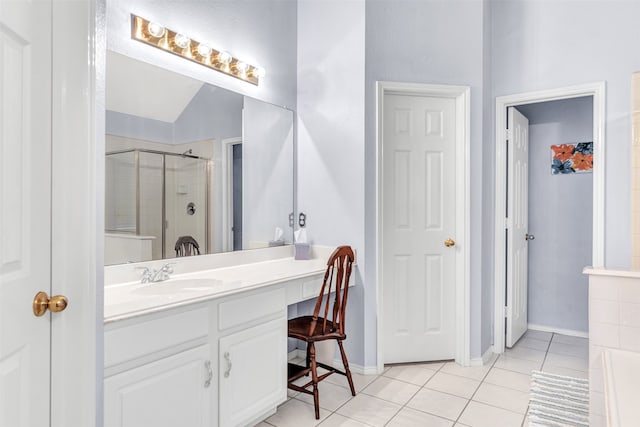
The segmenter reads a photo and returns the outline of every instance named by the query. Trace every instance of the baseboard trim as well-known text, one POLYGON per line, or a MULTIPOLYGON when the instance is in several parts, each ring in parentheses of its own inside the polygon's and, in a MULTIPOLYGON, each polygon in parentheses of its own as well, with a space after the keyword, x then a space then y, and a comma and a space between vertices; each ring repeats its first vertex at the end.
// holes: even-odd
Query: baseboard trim
POLYGON ((528 323, 528 329, 545 332, 557 333, 559 334, 578 337, 587 338, 589 336, 588 332, 566 329, 545 326, 536 324, 528 323))
POLYGON ((299 358, 304 360, 306 357, 306 351, 301 349, 294 349, 288 353, 288 357, 287 358, 288 362, 289 362, 294 359, 299 358))
MULTIPOLYGON (((352 373, 356 373, 362 375, 377 375, 379 374, 377 366, 368 366, 366 367, 361 365, 350 363, 349 365, 352 373)), ((287 360, 290 361, 296 359, 300 359, 304 360, 306 357, 306 350, 300 349, 295 349, 287 353, 288 355, 287 360)), ((332 365, 338 369, 343 369, 342 360, 335 358, 332 365)))
MULTIPOLYGON (((364 366, 356 364, 349 363, 350 371, 357 374, 364 375, 377 375, 379 374, 377 366, 364 366)), ((341 359, 334 359, 333 366, 339 369, 343 369, 343 364, 341 359)))
POLYGON ((470 361, 470 365, 468 366, 482 366, 487 364, 490 362, 494 355, 494 350, 493 346, 490 346, 481 357, 471 358, 470 361))

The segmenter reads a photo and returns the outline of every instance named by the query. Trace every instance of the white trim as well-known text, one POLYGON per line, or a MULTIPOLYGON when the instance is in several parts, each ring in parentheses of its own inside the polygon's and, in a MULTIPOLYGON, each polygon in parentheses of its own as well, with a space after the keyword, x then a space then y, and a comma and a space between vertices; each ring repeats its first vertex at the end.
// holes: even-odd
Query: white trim
POLYGON ((589 334, 588 332, 566 329, 551 327, 529 323, 528 325, 528 329, 533 330, 553 333, 577 337, 588 338, 589 334))
POLYGON ((493 346, 490 346, 481 357, 471 358, 469 366, 483 366, 488 364, 495 358, 495 354, 493 350, 493 346))
MULTIPOLYGON (((383 194, 382 155, 383 134, 382 129, 385 95, 389 93, 424 96, 438 96, 456 99, 456 243, 456 283, 456 348, 455 359, 457 363, 466 366, 470 364, 470 248, 469 242, 470 218, 470 177, 469 173, 470 163, 470 88, 465 86, 436 85, 377 81, 376 86, 376 139, 377 143, 376 158, 376 268, 377 338, 377 374, 384 371, 383 339, 382 326, 383 322, 382 280, 383 274, 382 251, 383 242, 382 237, 383 194)), ((363 372, 370 372, 368 367, 363 367, 363 372)))
POLYGON ((496 147, 495 177, 494 250, 494 352, 503 354, 505 342, 504 329, 505 323, 504 312, 505 290, 505 259, 506 251, 504 235, 504 230, 506 198, 506 173, 504 166, 506 162, 506 145, 505 141, 506 117, 506 109, 511 106, 588 96, 593 96, 593 132, 594 154, 593 177, 593 243, 592 262, 595 267, 603 267, 605 258, 604 224, 605 160, 605 82, 601 82, 541 91, 496 97, 496 125, 495 129, 496 147))
POLYGON ((51 427, 76 426, 102 426, 103 422, 104 318, 103 314, 104 276, 104 209, 105 113, 104 105, 105 5, 103 0, 92 1, 52 2, 52 93, 51 160, 52 168, 51 191, 51 293, 65 295, 69 300, 69 309, 42 319, 51 321, 51 427))
MULTIPOLYGON (((383 373, 384 369, 380 372, 377 366, 364 366, 356 364, 349 362, 349 367, 351 372, 356 374, 363 375, 379 375, 383 373)), ((341 359, 337 358, 333 360, 333 366, 338 369, 343 369, 344 367, 341 359)))
POLYGON ((303 359, 303 361, 306 357, 306 351, 302 349, 295 349, 289 352, 288 353, 287 361, 290 362, 295 359, 303 359))
POLYGON ((233 183, 233 146, 242 143, 242 137, 225 138, 221 142, 221 186, 222 214, 221 222, 222 238, 222 252, 233 251, 233 232, 232 228, 233 216, 233 193, 232 189, 233 183))
MULTIPOLYGON (((379 371, 377 366, 367 366, 367 367, 357 364, 349 363, 350 371, 357 374, 364 375, 377 375, 382 374, 383 371, 379 371)), ((288 353, 288 361, 296 359, 306 359, 306 351, 302 349, 294 349, 288 353)), ((344 366, 340 358, 335 358, 331 364, 338 369, 343 369, 344 366)))

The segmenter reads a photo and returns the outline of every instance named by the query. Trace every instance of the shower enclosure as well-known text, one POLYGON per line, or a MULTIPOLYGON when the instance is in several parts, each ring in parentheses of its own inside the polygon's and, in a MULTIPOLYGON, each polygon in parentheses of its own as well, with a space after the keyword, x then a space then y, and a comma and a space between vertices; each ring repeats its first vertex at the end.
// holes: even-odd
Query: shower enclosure
POLYGON ((120 233, 136 236, 152 237, 152 260, 176 257, 174 246, 179 237, 187 235, 194 237, 198 243, 202 254, 209 253, 209 229, 210 225, 209 206, 211 167, 211 160, 192 155, 188 151, 182 154, 140 149, 132 149, 106 153, 106 173, 105 228, 107 233, 120 233))

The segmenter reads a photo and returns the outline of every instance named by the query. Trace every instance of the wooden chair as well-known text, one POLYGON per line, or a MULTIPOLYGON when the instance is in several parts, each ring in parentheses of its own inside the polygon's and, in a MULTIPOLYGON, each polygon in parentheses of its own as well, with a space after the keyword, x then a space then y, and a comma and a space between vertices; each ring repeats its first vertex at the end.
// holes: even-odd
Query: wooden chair
POLYGON ((323 282, 315 307, 313 316, 304 316, 288 320, 288 336, 307 342, 306 367, 289 363, 288 388, 304 393, 313 395, 315 408, 315 418, 319 420, 319 406, 318 383, 333 373, 338 373, 347 377, 352 396, 356 395, 351 374, 342 341, 346 339, 344 330, 349 281, 354 260, 354 254, 350 246, 339 246, 328 260, 327 267, 323 282), (339 347, 345 371, 340 371, 332 366, 316 361, 315 342, 335 339, 339 347), (301 386, 294 384, 295 380, 311 374, 311 381, 301 386), (317 367, 321 367, 329 372, 318 376, 317 367), (333 296, 333 305, 330 309, 331 300, 333 296), (312 385, 312 390, 307 389, 312 385))
POLYGON ((191 236, 180 236, 177 240, 174 248, 176 252, 176 257, 179 257, 195 255, 200 255, 199 246, 196 240, 191 236))

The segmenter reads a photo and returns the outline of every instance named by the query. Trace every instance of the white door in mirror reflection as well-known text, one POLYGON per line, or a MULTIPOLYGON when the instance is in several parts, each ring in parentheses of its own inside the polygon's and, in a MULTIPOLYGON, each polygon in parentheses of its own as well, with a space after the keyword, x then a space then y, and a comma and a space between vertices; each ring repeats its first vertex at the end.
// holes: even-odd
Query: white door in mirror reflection
POLYGON ((455 99, 423 96, 385 95, 385 107, 383 115, 383 180, 383 251, 384 363, 393 363, 453 359, 455 355, 455 301, 456 201, 455 194, 456 172, 456 116, 455 99))

